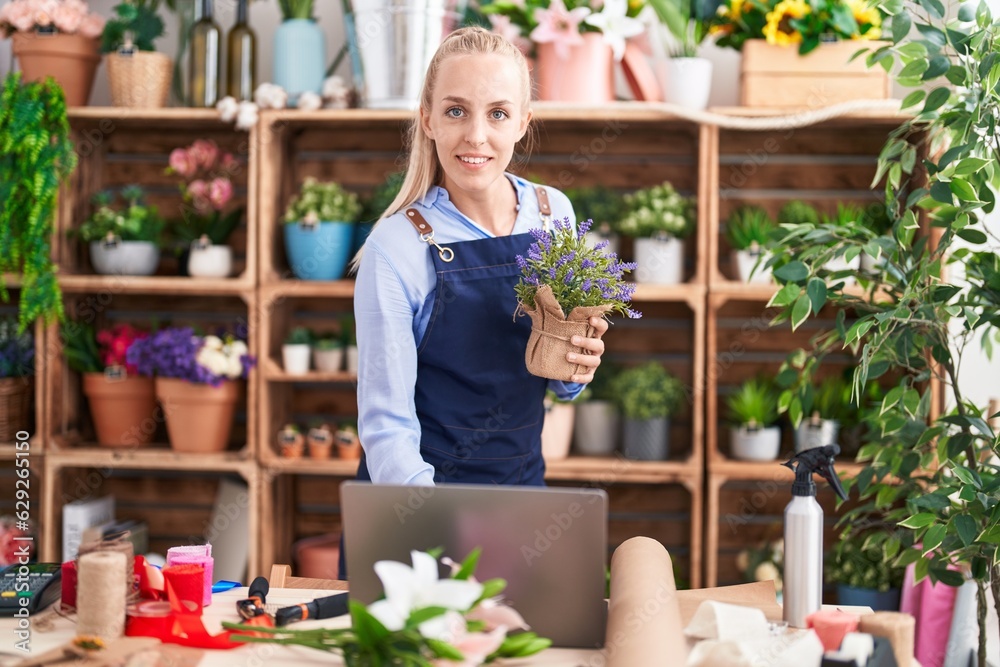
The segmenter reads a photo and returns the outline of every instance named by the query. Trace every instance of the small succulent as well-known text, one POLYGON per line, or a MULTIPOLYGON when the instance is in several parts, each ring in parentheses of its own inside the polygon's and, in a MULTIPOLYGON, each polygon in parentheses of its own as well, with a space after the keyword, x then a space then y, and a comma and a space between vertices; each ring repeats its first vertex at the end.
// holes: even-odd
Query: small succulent
POLYGON ((823 215, 822 219, 825 224, 842 227, 851 224, 863 222, 866 217, 864 210, 859 206, 855 204, 845 203, 838 203, 836 213, 832 215, 823 215))
POLYGON ((765 209, 758 206, 746 205, 735 209, 728 218, 726 225, 726 237, 731 247, 736 250, 746 250, 752 248, 755 244, 762 249, 771 245, 773 241, 772 237, 777 228, 776 224, 765 209))
POLYGON ((820 220, 819 214, 814 207, 800 200, 793 200, 784 205, 778 214, 777 221, 779 225, 794 224, 819 224, 820 220))
POLYGON ((325 336, 316 340, 312 343, 313 347, 318 350, 333 350, 342 349, 344 346, 344 342, 338 338, 334 337, 325 336))
POLYGON ((311 331, 305 327, 294 327, 285 339, 285 345, 311 345, 313 341, 313 336, 311 331))
POLYGON ((779 393, 774 383, 765 378, 753 378, 744 382, 735 393, 726 398, 726 403, 732 421, 742 426, 748 426, 752 428, 766 427, 776 423, 778 419, 779 393))

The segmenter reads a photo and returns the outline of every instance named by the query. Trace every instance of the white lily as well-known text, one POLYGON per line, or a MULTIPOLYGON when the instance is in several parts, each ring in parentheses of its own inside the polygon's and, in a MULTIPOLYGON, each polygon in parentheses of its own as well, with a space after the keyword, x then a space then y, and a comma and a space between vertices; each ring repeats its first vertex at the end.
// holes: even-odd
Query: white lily
POLYGON ((628 5, 627 0, 605 0, 603 9, 598 13, 593 13, 584 18, 584 22, 599 29, 602 33, 605 41, 612 49, 614 58, 619 61, 624 57, 626 39, 640 34, 645 30, 645 26, 641 20, 627 16, 628 5))
POLYGON ((413 567, 394 561, 377 561, 374 566, 375 571, 382 583, 386 598, 369 605, 368 611, 390 631, 395 631, 403 628, 407 619, 414 610, 435 606, 461 612, 467 611, 481 596, 484 587, 477 582, 438 578, 437 560, 425 552, 411 551, 413 567))

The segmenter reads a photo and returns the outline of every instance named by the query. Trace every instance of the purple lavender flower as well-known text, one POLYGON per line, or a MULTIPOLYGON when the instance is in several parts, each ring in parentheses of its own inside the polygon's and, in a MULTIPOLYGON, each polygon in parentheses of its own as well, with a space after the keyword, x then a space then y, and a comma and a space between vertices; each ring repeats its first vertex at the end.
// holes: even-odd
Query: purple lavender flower
POLYGON ((581 285, 581 290, 585 293, 589 292, 592 286, 592 281, 590 278, 586 278, 581 285))
POLYGON ((557 276, 557 269, 554 267, 550 267, 548 270, 548 275, 550 280, 556 280, 557 276))
POLYGON ((516 255, 516 262, 519 268, 523 273, 529 271, 527 262, 522 255, 516 255))
POLYGON ((581 267, 586 270, 587 269, 593 269, 596 265, 594 261, 588 258, 584 258, 581 263, 581 267))
POLYGON ((579 240, 583 239, 586 233, 592 228, 593 221, 589 219, 578 224, 577 233, 577 239, 579 240))
POLYGON ((608 247, 610 243, 609 241, 605 239, 595 244, 594 249, 597 251, 601 251, 608 247))
POLYGON ((564 279, 564 284, 568 286, 572 284, 574 273, 572 268, 568 270, 568 271, 564 279))
POLYGON ((556 267, 560 268, 564 266, 568 263, 573 261, 576 256, 576 251, 570 251, 570 252, 561 256, 557 261, 556 267))

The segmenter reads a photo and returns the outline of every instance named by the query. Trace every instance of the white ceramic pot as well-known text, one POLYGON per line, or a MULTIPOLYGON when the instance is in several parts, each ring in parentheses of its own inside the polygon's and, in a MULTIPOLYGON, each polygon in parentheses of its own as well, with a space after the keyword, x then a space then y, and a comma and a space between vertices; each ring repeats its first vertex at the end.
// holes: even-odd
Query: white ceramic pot
POLYGON ((541 436, 542 452, 545 461, 552 461, 565 459, 569 453, 572 438, 575 416, 575 406, 571 403, 553 403, 551 407, 546 409, 541 436))
POLYGON ((191 247, 188 265, 188 272, 191 277, 214 278, 222 278, 229 277, 232 269, 232 248, 225 245, 214 245, 200 246, 195 242, 191 247))
POLYGON ((769 257, 765 251, 738 250, 732 252, 732 260, 736 268, 737 275, 742 282, 753 284, 773 284, 772 271, 771 267, 765 267, 764 264, 769 257))
POLYGON ((310 362, 311 346, 307 344, 286 344, 282 346, 282 354, 283 366, 286 373, 294 375, 303 375, 308 373, 310 368, 310 362))
POLYGON ((343 348, 324 349, 312 348, 313 362, 316 369, 323 372, 338 372, 343 368, 344 352, 343 348))
POLYGON ((91 264, 97 274, 114 275, 146 276, 155 273, 158 266, 160 254, 159 248, 151 242, 143 241, 124 241, 116 240, 112 242, 102 241, 94 241, 89 244, 89 249, 91 264))
POLYGON ((667 58, 666 67, 662 70, 664 77, 663 87, 665 92, 665 101, 689 109, 702 110, 707 107, 711 90, 712 78, 712 62, 706 58, 692 57, 667 58))
POLYGON ((803 420, 795 431, 795 449, 796 453, 809 449, 837 443, 839 428, 839 421, 824 419, 815 424, 808 420, 803 420))
POLYGON ((357 373, 359 364, 359 355, 357 346, 350 345, 346 347, 346 370, 351 373, 357 373))
POLYGON ((620 418, 616 406, 610 401, 593 400, 577 404, 573 442, 575 451, 579 454, 589 456, 610 456, 616 449, 619 432, 620 418))
POLYGON ((635 239, 635 245, 634 252, 637 268, 634 274, 636 283, 667 285, 674 285, 682 282, 683 272, 684 247, 682 241, 673 237, 665 239, 645 238, 635 239))
MULTIPOLYGON (((845 261, 843 256, 836 257, 824 264, 824 268, 831 272, 835 271, 852 270, 856 271, 860 269, 861 265, 861 257, 860 255, 849 262, 845 261)), ((856 283, 855 276, 845 276, 843 279, 845 285, 852 285, 856 283)))
POLYGON ((772 461, 778 458, 780 450, 781 431, 779 426, 775 426, 750 430, 742 426, 738 428, 731 428, 730 449, 732 457, 739 460, 760 461, 772 461))

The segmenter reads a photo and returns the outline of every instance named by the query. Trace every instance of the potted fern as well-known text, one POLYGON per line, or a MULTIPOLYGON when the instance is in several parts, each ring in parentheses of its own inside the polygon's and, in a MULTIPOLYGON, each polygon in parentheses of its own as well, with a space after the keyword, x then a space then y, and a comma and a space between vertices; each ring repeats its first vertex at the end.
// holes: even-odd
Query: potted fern
POLYGON ((76 230, 70 230, 69 235, 78 237, 88 244, 91 264, 98 274, 147 276, 155 273, 159 263, 161 235, 165 223, 154 206, 143 204, 144 192, 141 187, 133 185, 122 189, 119 194, 124 205, 115 207, 113 194, 109 192, 99 193, 92 198, 97 210, 76 230))
POLYGON ((334 182, 322 183, 311 177, 305 180, 298 194, 290 202, 285 212, 284 239, 288 260, 295 277, 304 280, 336 280, 342 276, 354 244, 353 236, 354 226, 361 212, 361 204, 356 194, 347 192, 334 182))
POLYGON ((625 196, 625 212, 618 226, 621 234, 635 238, 636 282, 666 285, 679 284, 684 278, 684 249, 683 240, 691 234, 695 226, 695 207, 692 200, 679 194, 668 181, 656 186, 640 190, 625 196))
POLYGON ((308 373, 310 368, 310 360, 313 338, 311 331, 305 327, 294 327, 285 340, 282 349, 282 359, 285 372, 291 375, 303 375, 308 373))
POLYGON ((669 455, 669 418, 677 412, 684 402, 686 394, 683 382, 655 361, 622 371, 614 380, 612 386, 624 418, 623 453, 626 458, 636 460, 666 460, 669 455))
POLYGON ((736 269, 736 273, 742 282, 762 284, 773 282, 771 268, 765 264, 769 255, 767 250, 772 243, 777 226, 765 209, 757 206, 747 205, 735 209, 728 218, 725 231, 727 239, 732 250, 732 259, 736 269))
POLYGON ((778 390, 771 381, 765 378, 752 378, 741 384, 736 391, 725 400, 733 426, 730 430, 730 453, 735 459, 757 461, 771 461, 778 457, 780 450, 781 434, 780 427, 776 425, 779 417, 779 395, 778 390))
POLYGON ((810 415, 809 419, 804 419, 795 430, 795 450, 797 454, 806 449, 837 443, 840 426, 849 418, 851 399, 851 388, 841 377, 831 376, 822 381, 815 392, 806 392, 803 402, 805 413, 810 415))

